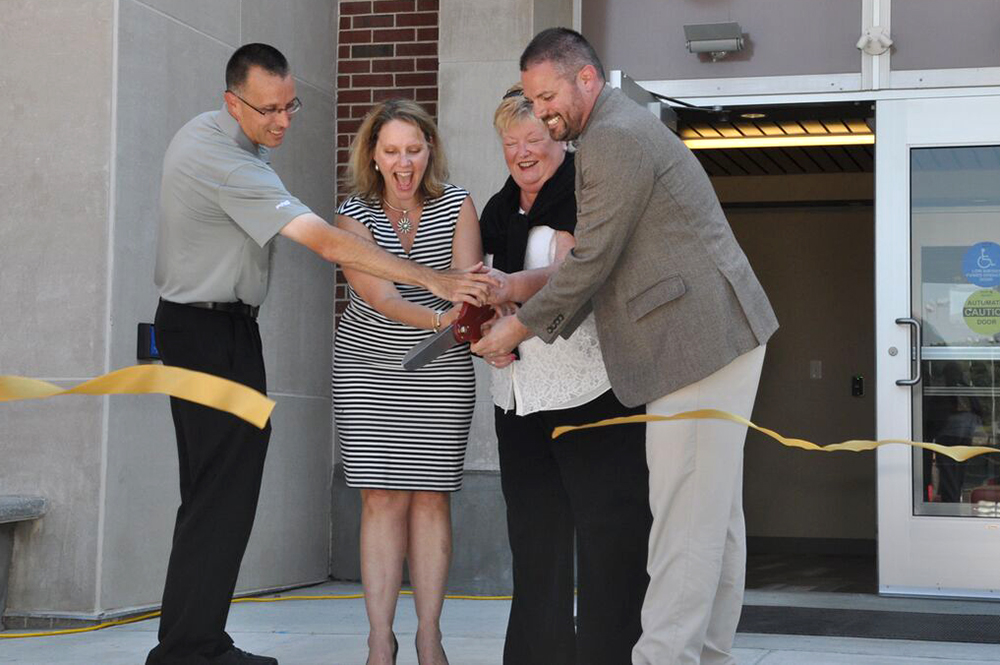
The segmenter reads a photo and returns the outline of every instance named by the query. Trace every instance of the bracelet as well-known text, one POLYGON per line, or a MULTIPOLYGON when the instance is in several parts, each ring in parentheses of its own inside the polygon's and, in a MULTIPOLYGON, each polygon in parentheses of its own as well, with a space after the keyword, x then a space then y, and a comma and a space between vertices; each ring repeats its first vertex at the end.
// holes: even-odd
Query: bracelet
POLYGON ((441 327, 441 322, 442 312, 439 310, 435 311, 435 315, 433 327, 433 332, 438 333, 441 327))

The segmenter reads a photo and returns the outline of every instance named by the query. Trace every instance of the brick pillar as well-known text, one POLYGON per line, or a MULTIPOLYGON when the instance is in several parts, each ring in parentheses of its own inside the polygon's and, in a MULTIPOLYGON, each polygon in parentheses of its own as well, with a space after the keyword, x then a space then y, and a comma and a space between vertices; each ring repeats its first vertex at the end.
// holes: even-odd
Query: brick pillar
MULTIPOLYGON (((341 0, 338 39, 337 118, 337 182, 338 204, 350 194, 343 181, 351 142, 365 113, 376 103, 391 98, 407 98, 421 103, 436 120, 438 93, 438 0, 341 0)), ((337 270, 335 308, 338 316, 347 305, 346 282, 342 273, 337 270)))

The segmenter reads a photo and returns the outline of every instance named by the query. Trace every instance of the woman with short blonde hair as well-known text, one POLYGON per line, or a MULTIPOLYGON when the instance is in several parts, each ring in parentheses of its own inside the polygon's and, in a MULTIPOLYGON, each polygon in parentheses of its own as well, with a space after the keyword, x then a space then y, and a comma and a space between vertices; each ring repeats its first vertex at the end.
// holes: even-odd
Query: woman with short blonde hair
MULTIPOLYGON (((647 583, 646 554, 650 524, 644 426, 628 425, 609 430, 583 430, 552 440, 553 427, 642 413, 624 406, 612 393, 601 353, 594 314, 586 316, 570 337, 547 344, 534 337, 519 344, 520 359, 508 367, 496 362, 491 376, 502 490, 505 499, 513 572, 513 596, 504 649, 504 665, 605 665, 631 662, 631 650, 641 633, 640 611, 647 583), (574 595, 574 570, 579 592, 574 595)), ((517 83, 506 92, 493 117, 510 177, 484 207, 480 223, 484 246, 495 268, 507 273, 511 301, 524 302, 540 289, 574 245, 577 212, 574 157, 562 142, 554 140, 517 83)))
POLYGON ((499 135, 503 135, 511 125, 516 122, 533 118, 534 114, 533 106, 524 95, 522 83, 516 83, 509 88, 497 108, 494 115, 494 126, 499 135))

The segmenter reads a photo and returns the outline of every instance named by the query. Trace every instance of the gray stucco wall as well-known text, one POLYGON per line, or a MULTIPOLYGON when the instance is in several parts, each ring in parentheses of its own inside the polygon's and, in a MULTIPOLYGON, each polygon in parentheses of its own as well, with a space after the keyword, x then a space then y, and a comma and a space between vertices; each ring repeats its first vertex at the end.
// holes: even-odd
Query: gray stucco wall
MULTIPOLYGON (((582 4, 582 32, 594 45, 607 68, 622 70, 637 80, 667 80, 860 73, 862 57, 855 45, 861 33, 863 0, 671 0, 589 0, 582 4), (739 23, 747 41, 744 50, 717 62, 686 51, 683 25, 732 21, 739 23)), ((995 37, 1000 29, 1000 17, 995 0, 962 0, 958 3, 935 0, 908 0, 891 3, 890 33, 894 41, 890 66, 894 70, 1000 67, 1000 45, 995 37)))
POLYGON ((582 6, 582 33, 591 41, 606 67, 623 71, 638 80, 702 79, 753 76, 810 75, 861 72, 861 55, 855 45, 861 33, 862 0, 671 0, 590 0, 582 6), (684 24, 739 22, 746 39, 744 50, 712 63, 707 56, 688 53, 685 43, 684 24))
POLYGON ((959 2, 939 2, 935 0, 908 0, 892 3, 891 33, 895 42, 891 64, 893 70, 907 70, 1000 67, 1000 43, 996 37, 1000 32, 1000 7, 995 0, 963 0, 959 2))
MULTIPOLYGON (((273 162, 289 189, 322 216, 330 219, 335 208, 334 111, 337 2, 330 0, 271 3, 264 0, 26 1, 5 4, 6 15, 0 26, 1 87, 11 122, 2 131, 15 156, 0 166, 6 206, 0 213, 0 311, 19 313, 7 318, 0 341, 0 373, 64 379, 70 384, 135 362, 135 324, 152 319, 157 297, 152 280, 161 156, 174 132, 195 113, 221 108, 226 59, 241 42, 267 41, 288 55, 304 106, 273 162)), ((0 412, 0 492, 40 493, 53 501, 50 513, 17 542, 7 612, 91 614, 159 603, 178 497, 176 455, 167 397, 144 397, 64 398, 46 403, 7 404, 0 412)), ((305 250, 279 238, 270 292, 260 317, 271 396, 278 401, 257 521, 237 588, 244 590, 314 581, 327 577, 331 521, 329 495, 332 443, 329 379, 331 366, 332 268, 305 250)))

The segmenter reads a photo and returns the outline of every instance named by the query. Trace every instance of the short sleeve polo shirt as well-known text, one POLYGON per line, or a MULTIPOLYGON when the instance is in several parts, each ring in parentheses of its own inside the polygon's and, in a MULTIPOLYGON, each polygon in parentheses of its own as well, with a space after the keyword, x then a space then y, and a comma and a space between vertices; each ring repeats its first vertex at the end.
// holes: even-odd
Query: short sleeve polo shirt
POLYGON ((224 106, 220 111, 203 113, 190 121, 174 135, 165 155, 161 185, 160 216, 157 255, 154 278, 162 299, 180 303, 204 301, 227 302, 241 301, 256 306, 262 304, 268 289, 272 239, 290 220, 311 210, 289 193, 268 162, 268 149, 257 146, 248 139, 224 106))

